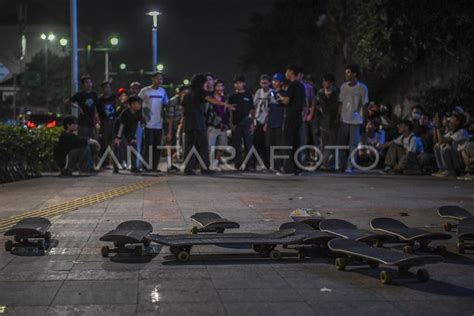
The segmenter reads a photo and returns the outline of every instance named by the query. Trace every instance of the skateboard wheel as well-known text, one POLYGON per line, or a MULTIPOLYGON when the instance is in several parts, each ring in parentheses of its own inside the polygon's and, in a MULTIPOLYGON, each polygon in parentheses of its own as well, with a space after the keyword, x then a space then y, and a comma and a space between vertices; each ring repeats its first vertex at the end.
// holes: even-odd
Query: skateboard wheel
POLYGON ((180 251, 177 255, 177 259, 182 262, 184 262, 188 261, 190 256, 188 252, 184 251, 180 251))
POLYGON ((339 270, 345 270, 346 266, 347 266, 347 262, 345 258, 336 258, 335 263, 336 269, 339 270))
POLYGON ((197 234, 199 231, 197 227, 195 226, 190 230, 191 234, 197 234))
POLYGON ((447 250, 446 246, 442 245, 436 247, 436 252, 442 256, 445 256, 447 254, 447 250))
POLYGON ((139 256, 143 255, 143 250, 141 246, 136 246, 134 250, 135 255, 139 256))
POLYGON ((424 282, 428 281, 430 277, 429 274, 429 272, 425 269, 419 269, 417 272, 416 276, 419 281, 424 282))
POLYGON ((12 250, 13 246, 13 242, 11 240, 7 240, 6 242, 5 240, 5 250, 8 252, 12 250))
POLYGON ((403 252, 406 254, 413 254, 414 250, 413 252, 413 247, 409 245, 403 247, 403 252))
POLYGON ((375 261, 369 261, 368 264, 371 269, 374 269, 379 267, 379 262, 375 261))
POLYGON ((465 247, 463 242, 458 242, 457 245, 458 251, 460 254, 464 254, 465 252, 465 247))
POLYGON ((445 223, 444 225, 444 229, 446 232, 450 232, 453 227, 452 226, 450 223, 445 223))
POLYGON ((281 252, 277 250, 271 250, 269 254, 269 257, 273 260, 280 260, 281 258, 281 252))
POLYGON ((258 253, 261 253, 263 249, 263 246, 261 245, 253 245, 253 250, 258 253))
POLYGON ((384 270, 380 272, 379 278, 381 282, 381 283, 386 284, 391 284, 391 283, 393 279, 391 273, 388 271, 384 270))
POLYGON ((104 257, 108 257, 110 252, 110 250, 108 246, 103 246, 101 249, 101 255, 104 257))
POLYGON ((50 233, 49 231, 45 233, 45 237, 44 237, 47 242, 51 241, 52 236, 51 231, 50 233))

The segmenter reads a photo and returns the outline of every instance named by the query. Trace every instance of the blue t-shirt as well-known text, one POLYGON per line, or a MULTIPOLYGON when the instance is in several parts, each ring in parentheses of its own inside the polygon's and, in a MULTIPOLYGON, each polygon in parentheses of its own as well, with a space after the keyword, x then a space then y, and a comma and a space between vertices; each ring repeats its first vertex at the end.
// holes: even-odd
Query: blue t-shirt
MULTIPOLYGON (((269 107, 268 118, 268 128, 280 128, 283 126, 284 116, 284 108, 283 104, 277 102, 276 98, 276 92, 274 93, 270 93, 270 102, 268 106, 269 107)), ((284 96, 284 91, 280 89, 279 93, 284 96)))

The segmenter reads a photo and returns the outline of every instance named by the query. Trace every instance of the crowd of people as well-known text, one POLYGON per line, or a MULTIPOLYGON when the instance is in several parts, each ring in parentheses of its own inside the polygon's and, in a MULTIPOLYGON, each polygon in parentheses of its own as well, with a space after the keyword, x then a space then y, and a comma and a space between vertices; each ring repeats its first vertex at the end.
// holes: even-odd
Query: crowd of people
POLYGON ((279 174, 296 174, 310 170, 342 170, 351 174, 356 168, 364 170, 378 168, 382 173, 412 175, 429 174, 440 177, 455 176, 469 177, 474 168, 474 124, 471 111, 459 106, 441 113, 430 113, 418 105, 412 106, 410 115, 403 119, 395 118, 388 107, 369 101, 368 87, 359 80, 359 71, 357 65, 348 65, 345 69, 345 82, 338 86, 334 74, 326 74, 320 82, 314 82, 304 75, 303 68, 298 65, 288 65, 284 73, 260 75, 259 88, 253 94, 243 75, 235 75, 232 88, 211 73, 193 75, 189 86, 180 86, 170 99, 163 85, 164 75, 158 72, 151 75, 151 85, 142 88, 139 82, 130 83, 129 89, 120 89, 114 95, 111 82, 102 82, 100 95, 93 91, 93 83, 90 76, 81 77, 82 90, 70 98, 72 115, 63 120, 64 131, 55 147, 55 157, 64 174, 69 174, 76 168, 85 174, 90 173, 99 161, 102 168, 111 165, 115 173, 128 168, 132 172, 160 172, 160 160, 165 160, 166 171, 181 171, 191 176, 198 170, 203 174, 232 170, 272 172, 279 174))

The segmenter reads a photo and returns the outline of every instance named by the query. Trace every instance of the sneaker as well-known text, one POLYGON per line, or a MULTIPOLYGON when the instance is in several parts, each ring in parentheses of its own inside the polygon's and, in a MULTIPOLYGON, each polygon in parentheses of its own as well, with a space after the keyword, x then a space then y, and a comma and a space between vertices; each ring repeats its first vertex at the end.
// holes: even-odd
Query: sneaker
POLYGON ((345 173, 352 174, 353 172, 353 168, 352 167, 348 167, 345 169, 345 173))
POLYGON ((442 171, 443 170, 439 170, 439 171, 432 173, 431 176, 438 177, 441 175, 442 171))
POLYGON ((445 170, 441 172, 436 176, 441 177, 447 177, 451 175, 449 171, 445 170))

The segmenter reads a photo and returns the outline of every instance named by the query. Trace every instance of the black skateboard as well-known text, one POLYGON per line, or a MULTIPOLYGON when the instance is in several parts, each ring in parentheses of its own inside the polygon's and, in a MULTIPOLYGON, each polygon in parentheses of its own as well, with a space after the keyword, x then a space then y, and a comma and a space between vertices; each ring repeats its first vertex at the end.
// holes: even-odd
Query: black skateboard
POLYGON ((474 217, 469 217, 460 221, 458 225, 457 237, 458 241, 457 244, 458 252, 462 254, 466 252, 465 251, 466 242, 469 242, 469 247, 470 245, 472 249, 472 243, 474 240, 474 217))
POLYGON ((326 232, 333 235, 347 239, 351 239, 364 242, 373 245, 381 246, 385 243, 394 241, 393 237, 389 235, 366 230, 359 229, 357 226, 351 223, 344 220, 336 219, 328 219, 321 222, 319 226, 321 231, 326 232))
POLYGON ((447 251, 445 246, 441 245, 433 249, 428 246, 432 241, 439 240, 447 240, 451 238, 451 235, 444 233, 435 233, 420 229, 407 227, 405 224, 397 220, 390 218, 376 218, 371 220, 370 226, 375 230, 392 235, 396 238, 398 242, 406 243, 407 245, 402 249, 406 253, 413 253, 415 243, 418 243, 420 250, 433 250, 442 255, 446 255, 447 251))
MULTIPOLYGON (((328 246, 331 251, 338 253, 346 256, 336 258, 335 265, 338 270, 345 270, 348 265, 367 265, 371 268, 376 268, 381 264, 398 267, 398 271, 400 276, 410 275, 409 269, 416 266, 422 266, 426 264, 441 262, 444 259, 440 256, 434 255, 423 255, 423 256, 407 254, 384 248, 372 247, 362 242, 354 240, 338 238, 329 241, 328 246)), ((384 284, 390 284, 393 279, 391 272, 386 270, 382 270, 379 275, 380 281, 384 284)), ((423 269, 419 269, 415 276, 422 282, 429 280, 429 274, 427 270, 423 269)))
POLYGON ((101 237, 99 241, 113 242, 115 248, 111 248, 108 246, 101 247, 101 253, 103 257, 107 257, 111 253, 132 253, 139 256, 143 254, 144 250, 144 247, 148 247, 151 243, 144 237, 153 231, 153 227, 149 222, 134 220, 132 221, 127 221, 119 224, 114 230, 110 231, 101 237))
POLYGON ((310 251, 320 251, 327 248, 328 241, 337 237, 331 234, 326 233, 314 228, 308 224, 301 222, 289 222, 281 225, 279 229, 281 230, 294 229, 295 231, 295 235, 301 235, 305 236, 302 241, 295 245, 291 245, 291 249, 294 249, 298 251, 299 258, 303 259, 307 257, 310 251))
POLYGON ((300 208, 291 212, 289 216, 293 222, 301 222, 309 225, 315 229, 319 230, 319 223, 325 219, 319 212, 313 209, 307 208, 300 208))
POLYGON ((21 250, 28 249, 32 249, 34 253, 44 254, 47 244, 51 239, 51 233, 48 231, 52 223, 46 218, 40 217, 32 217, 30 218, 26 218, 21 220, 11 228, 5 232, 4 236, 13 236, 14 241, 8 239, 5 243, 5 251, 12 251, 15 249, 21 250))
MULTIPOLYGON (((466 218, 474 216, 474 215, 469 212, 465 209, 461 207, 457 206, 449 205, 445 205, 447 206, 442 206, 438 208, 437 212, 440 217, 450 219, 455 221, 458 222, 466 218)), ((458 224, 456 223, 446 222, 444 226, 445 231, 449 232, 450 231, 458 226, 458 224)))
POLYGON ((276 260, 281 259, 281 253, 274 248, 279 245, 283 246, 300 243, 305 237, 304 235, 295 235, 295 229, 290 229, 266 234, 252 234, 243 233, 204 235, 187 235, 165 236, 157 234, 151 234, 146 237, 148 240, 170 247, 170 251, 179 261, 184 262, 189 260, 190 252, 193 246, 198 245, 213 245, 217 246, 228 245, 251 245, 255 251, 266 257, 276 260))
POLYGON ((233 229, 240 228, 240 225, 236 222, 230 221, 213 212, 202 212, 194 214, 190 218, 200 226, 195 226, 190 230, 194 234, 202 232, 210 232, 223 233, 227 229, 233 229))

